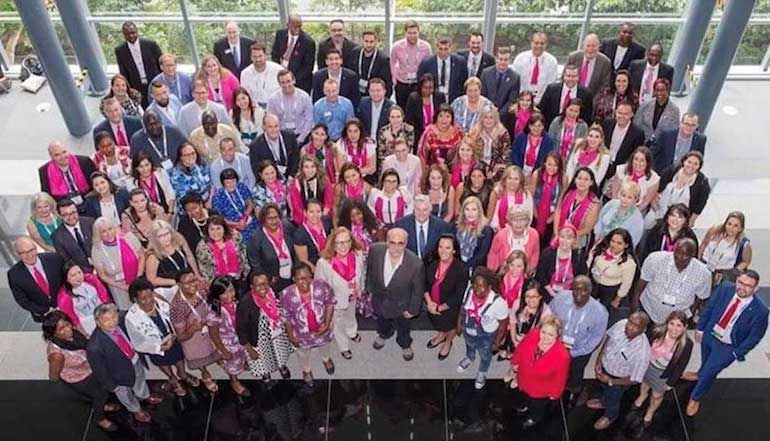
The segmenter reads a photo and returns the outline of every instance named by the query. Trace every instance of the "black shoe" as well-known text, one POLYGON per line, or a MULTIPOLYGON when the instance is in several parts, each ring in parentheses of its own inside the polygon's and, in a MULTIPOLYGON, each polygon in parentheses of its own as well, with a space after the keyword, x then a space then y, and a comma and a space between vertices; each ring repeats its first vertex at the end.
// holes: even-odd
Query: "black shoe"
POLYGON ((283 366, 279 368, 279 370, 281 377, 285 380, 287 380, 291 378, 291 375, 289 369, 285 366, 283 366))
POLYGON ((524 405, 521 405, 515 409, 517 414, 522 415, 526 414, 528 410, 528 406, 526 404, 522 404, 524 405))
POLYGON ((447 339, 442 339, 441 341, 434 343, 432 339, 428 341, 427 346, 428 349, 433 349, 444 343, 444 341, 447 339))
POLYGON ((328 362, 324 361, 323 364, 326 371, 328 375, 333 375, 335 371, 335 367, 333 362, 330 358, 328 362))
POLYGON ((350 350, 346 350, 348 351, 341 352, 341 356, 345 359, 348 360, 352 359, 352 353, 350 350))
POLYGON ((532 418, 528 418, 522 423, 522 427, 525 429, 529 429, 533 427, 537 424, 532 418))

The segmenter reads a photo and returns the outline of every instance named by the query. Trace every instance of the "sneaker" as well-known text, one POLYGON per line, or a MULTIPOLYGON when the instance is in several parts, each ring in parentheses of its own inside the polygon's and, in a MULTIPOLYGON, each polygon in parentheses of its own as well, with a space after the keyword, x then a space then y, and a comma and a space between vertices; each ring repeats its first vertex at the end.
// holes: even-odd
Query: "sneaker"
POLYGON ((411 347, 407 348, 402 349, 402 355, 405 361, 411 361, 414 357, 414 353, 411 347))
POLYGON ((465 371, 471 364, 472 362, 473 361, 466 357, 462 359, 458 365, 457 370, 457 372, 461 373, 465 371))
POLYGON ((381 350, 385 345, 385 341, 382 337, 378 335, 375 339, 374 343, 373 344, 373 348, 376 350, 381 350))
POLYGON ((474 385, 477 390, 481 389, 485 386, 487 374, 479 372, 477 376, 474 385))
POLYGON ((328 375, 333 375, 335 371, 335 366, 332 360, 328 359, 327 361, 323 361, 323 364, 326 371, 328 375))
POLYGON ((537 424, 536 423, 532 418, 528 418, 522 423, 522 427, 525 429, 528 429, 533 427, 537 424))

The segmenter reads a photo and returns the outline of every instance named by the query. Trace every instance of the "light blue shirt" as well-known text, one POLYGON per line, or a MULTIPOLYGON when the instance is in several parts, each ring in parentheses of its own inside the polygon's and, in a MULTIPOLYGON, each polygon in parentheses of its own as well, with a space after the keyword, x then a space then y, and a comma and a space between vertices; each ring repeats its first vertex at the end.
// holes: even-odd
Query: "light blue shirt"
POLYGON ((147 110, 152 110, 159 116, 163 125, 167 127, 178 127, 178 123, 179 113, 183 105, 178 97, 169 93, 169 101, 166 108, 161 108, 155 100, 148 106, 147 110))
POLYGON ((255 176, 251 168, 249 157, 242 153, 236 151, 235 157, 232 163, 228 163, 222 158, 220 158, 211 163, 210 170, 211 179, 213 186, 217 189, 222 188, 220 177, 221 172, 228 168, 235 170, 239 177, 239 180, 251 191, 254 189, 256 182, 255 176))
POLYGON ((327 126, 330 138, 335 141, 339 139, 345 124, 348 120, 355 117, 354 109, 351 101, 343 96, 339 96, 336 103, 329 103, 325 97, 316 102, 313 109, 313 119, 314 123, 323 122, 327 126))
POLYGON ((563 322, 563 337, 574 337, 574 343, 570 353, 573 358, 590 354, 596 349, 604 337, 608 321, 608 313, 605 307, 594 298, 590 298, 587 304, 580 308, 575 306, 572 291, 559 291, 549 305, 552 312, 563 322))
POLYGON ((166 78, 165 74, 161 73, 148 83, 148 88, 147 95, 152 101, 152 94, 150 93, 152 88, 152 81, 156 80, 167 86, 171 94, 175 96, 181 101, 182 105, 189 103, 193 100, 192 93, 192 79, 190 75, 182 72, 177 72, 173 81, 166 78))

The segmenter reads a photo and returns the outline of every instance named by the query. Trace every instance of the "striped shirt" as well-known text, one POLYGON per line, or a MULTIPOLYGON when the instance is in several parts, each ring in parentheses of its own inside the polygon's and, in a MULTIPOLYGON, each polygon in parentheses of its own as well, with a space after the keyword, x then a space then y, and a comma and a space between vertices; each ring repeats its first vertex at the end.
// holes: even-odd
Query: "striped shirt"
POLYGON ((683 311, 688 312, 696 298, 705 299, 709 297, 711 285, 711 274, 706 265, 693 257, 685 269, 680 272, 674 262, 673 252, 665 251, 660 251, 649 254, 642 267, 641 279, 648 283, 640 297, 641 304, 654 323, 658 324, 663 323, 672 311, 683 311))
POLYGON ((625 333, 625 329, 628 318, 618 322, 607 331, 607 337, 602 360, 602 366, 605 372, 610 375, 621 378, 628 377, 633 381, 637 383, 641 383, 648 368, 649 364, 651 349, 647 337, 642 333, 630 341, 625 333))
POLYGON ((590 298, 587 304, 579 308, 575 305, 571 291, 560 291, 553 299, 549 305, 552 312, 563 322, 563 337, 574 338, 574 343, 569 352, 573 358, 590 354, 598 347, 607 329, 608 313, 605 307, 595 299, 590 298))

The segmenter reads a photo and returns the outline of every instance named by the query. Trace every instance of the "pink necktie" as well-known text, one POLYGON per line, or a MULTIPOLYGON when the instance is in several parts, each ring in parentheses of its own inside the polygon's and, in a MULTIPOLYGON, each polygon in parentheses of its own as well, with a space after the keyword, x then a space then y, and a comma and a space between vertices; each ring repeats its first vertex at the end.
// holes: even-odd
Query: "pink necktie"
POLYGON ((127 142, 126 136, 122 128, 122 124, 117 126, 117 144, 120 146, 127 146, 128 144, 128 140, 127 142))
POLYGON ((284 53, 282 58, 287 62, 290 60, 291 56, 292 53, 296 44, 296 37, 290 35, 289 38, 289 44, 287 44, 287 47, 285 52, 284 53))
POLYGON ((569 104, 571 100, 570 93, 571 93, 568 89, 567 92, 562 103, 561 111, 563 112, 567 107, 569 104))
POLYGON ((590 63, 590 60, 586 58, 581 68, 579 75, 579 81, 582 86, 587 87, 588 85, 589 80, 588 75, 590 63))
POLYGON ((44 276, 37 267, 33 267, 33 275, 36 282, 38 286, 43 293, 50 298, 51 296, 50 287, 46 280, 44 276))
POLYGON ((645 79, 645 83, 644 88, 643 95, 648 95, 652 93, 653 84, 654 80, 653 77, 654 71, 654 67, 648 67, 647 71, 647 75, 645 79))
POLYGON ((119 348, 125 355, 129 360, 133 360, 136 354, 134 350, 129 342, 117 328, 112 333, 119 348))
POLYGON ((538 84, 539 74, 540 69, 539 66, 539 58, 535 57, 535 65, 533 68, 531 75, 530 84, 532 85, 536 85, 538 84))

